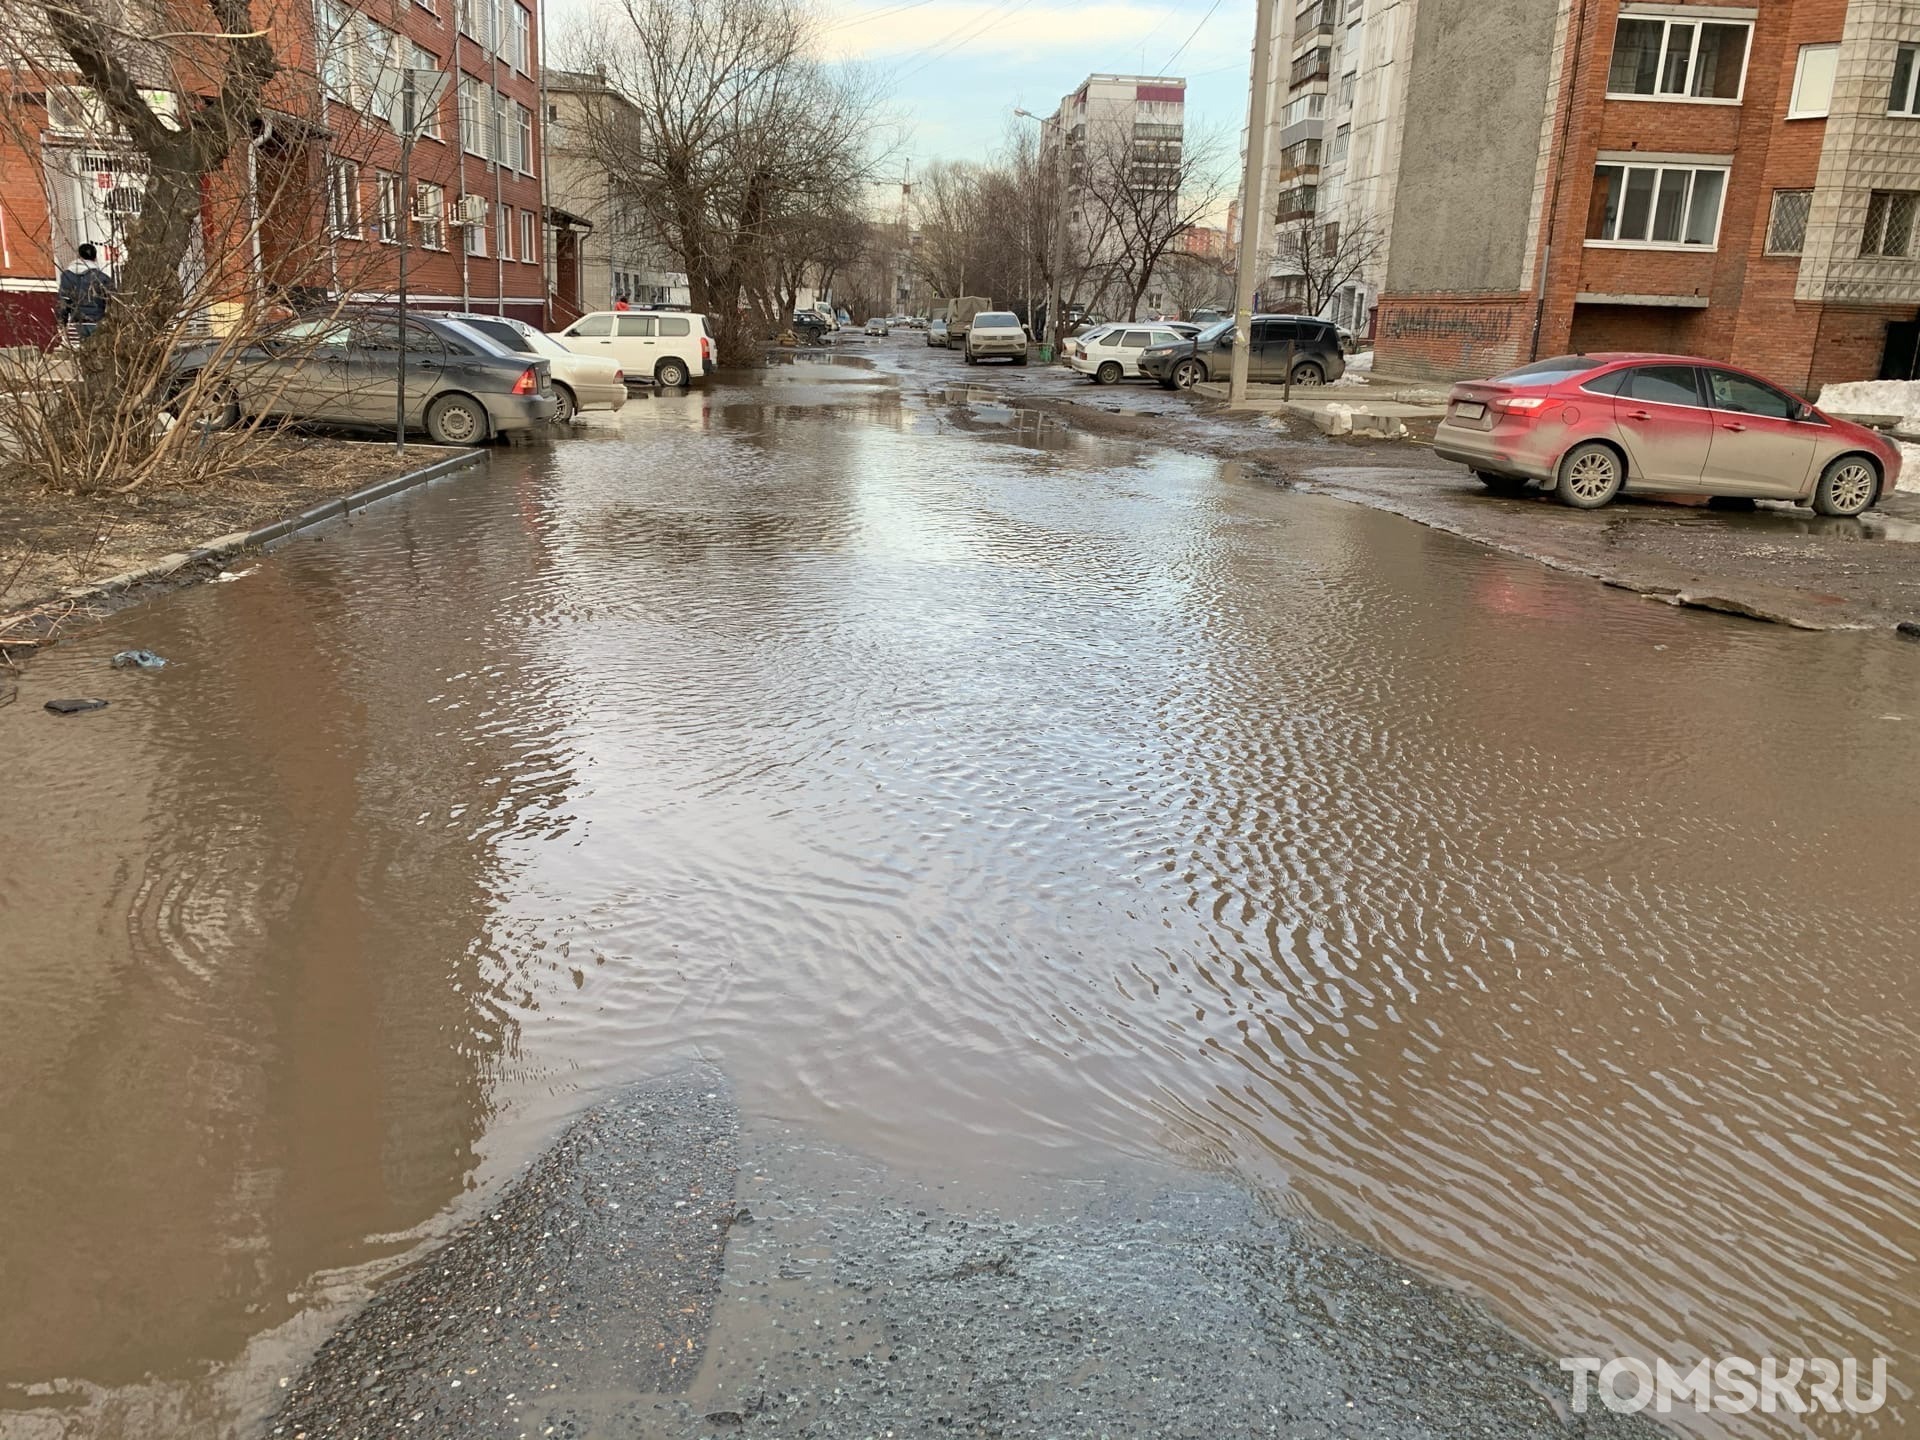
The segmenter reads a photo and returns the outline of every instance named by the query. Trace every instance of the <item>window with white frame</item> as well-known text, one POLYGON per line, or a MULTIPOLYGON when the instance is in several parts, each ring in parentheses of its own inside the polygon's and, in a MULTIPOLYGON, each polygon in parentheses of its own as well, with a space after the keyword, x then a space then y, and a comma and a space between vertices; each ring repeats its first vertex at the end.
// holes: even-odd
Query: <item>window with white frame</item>
POLYGON ((1870 193, 1867 217, 1860 253, 1864 256, 1903 258, 1911 256, 1916 207, 1920 205, 1920 193, 1876 190, 1870 193))
POLYGON ((1812 191, 1808 189, 1783 189, 1774 191, 1765 248, 1766 253, 1772 255, 1800 255, 1803 251, 1811 207, 1812 191))
POLYGON ((483 81, 471 76, 463 76, 459 83, 459 122, 461 147, 467 153, 484 158, 488 155, 487 130, 491 115, 490 91, 483 81))
POLYGON ((1326 97, 1325 92, 1313 92, 1291 100, 1283 113, 1282 125, 1291 125, 1303 119, 1320 117, 1325 113, 1326 97))
POLYGON ((350 160, 334 158, 328 161, 329 184, 328 195, 329 221, 334 234, 342 237, 361 238, 360 174, 358 165, 350 160))
POLYGON ((1596 166, 1586 239, 1589 245, 1618 245, 1651 248, 1712 248, 1716 246, 1727 177, 1726 168, 1680 165, 1600 163, 1596 166))
POLYGON ((462 225, 465 254, 475 257, 485 257, 487 253, 488 219, 488 202, 481 197, 467 196, 463 202, 463 207, 470 206, 476 207, 480 218, 478 223, 462 225))
MULTIPOLYGON (((422 77, 415 77, 416 97, 415 101, 417 134, 423 138, 438 140, 442 138, 439 109, 427 87, 429 82, 422 77)), ((416 44, 410 44, 409 65, 416 70, 438 72, 442 69, 437 55, 416 44)))
POLYGON ((1800 47, 1787 119, 1826 117, 1830 111, 1836 73, 1839 47, 1838 43, 1810 45, 1800 47))
POLYGON ((506 260, 513 260, 513 218, 514 212, 511 206, 501 205, 497 217, 497 234, 496 241, 499 258, 506 260))
POLYGON ((376 173, 376 204, 375 225, 378 239, 386 243, 394 243, 399 239, 401 208, 400 182, 397 174, 381 171, 376 173))
POLYGON ((500 164, 506 165, 511 163, 513 149, 514 121, 513 117, 514 103, 502 93, 495 90, 492 94, 493 109, 491 158, 500 164))
POLYGON ((1902 45, 1897 49, 1889 102, 1889 114, 1904 117, 1920 117, 1920 46, 1902 45))
POLYGON ((518 134, 517 157, 517 167, 521 173, 531 175, 534 170, 534 116, 532 110, 523 105, 517 105, 518 134))
POLYGON ((417 183, 414 219, 418 225, 419 242, 422 247, 435 250, 445 250, 445 191, 443 186, 425 181, 417 183))
POLYGON ((511 62, 513 39, 513 13, 517 8, 513 0, 493 0, 493 30, 490 48, 496 57, 511 62))
POLYGON ((539 259, 538 250, 537 223, 538 218, 534 210, 524 209, 520 213, 520 244, 519 257, 523 262, 537 263, 539 259))
POLYGON ((494 16, 494 0, 458 0, 458 24, 459 30, 490 50, 492 46, 492 28, 494 16))
POLYGON ((525 8, 509 0, 510 16, 510 27, 507 46, 502 57, 523 74, 534 74, 531 59, 531 17, 525 8))
POLYGON ((1701 6, 1699 20, 1627 13, 1618 18, 1606 93, 1611 98, 1650 98, 1703 102, 1737 102, 1741 98, 1753 22, 1749 20, 1711 20, 1711 7, 1701 6))

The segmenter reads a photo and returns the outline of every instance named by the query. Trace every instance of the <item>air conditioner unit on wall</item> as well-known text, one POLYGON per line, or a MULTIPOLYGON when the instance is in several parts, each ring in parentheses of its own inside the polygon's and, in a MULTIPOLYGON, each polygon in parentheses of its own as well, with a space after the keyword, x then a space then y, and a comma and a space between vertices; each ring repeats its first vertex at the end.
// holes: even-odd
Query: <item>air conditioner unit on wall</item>
POLYGON ((454 207, 451 216, 452 224, 464 227, 485 226, 487 218, 487 200, 481 195, 464 195, 459 198, 454 207))

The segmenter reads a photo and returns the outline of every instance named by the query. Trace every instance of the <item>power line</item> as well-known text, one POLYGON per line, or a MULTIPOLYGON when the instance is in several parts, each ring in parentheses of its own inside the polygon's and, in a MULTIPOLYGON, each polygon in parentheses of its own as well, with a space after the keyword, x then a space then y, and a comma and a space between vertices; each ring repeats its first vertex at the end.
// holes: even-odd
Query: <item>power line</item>
POLYGON ((858 14, 825 27, 827 33, 849 26, 867 23, 920 7, 933 2, 933 0, 908 0, 908 3, 901 4, 876 12, 858 14))
POLYGON ((1173 65, 1191 44, 1219 8, 1221 0, 1214 0, 1213 4, 1183 43, 1160 69, 1159 74, 1164 75, 1171 74, 1173 65))
POLYGON ((933 63, 998 26, 1030 4, 1032 0, 1017 0, 1017 3, 1001 5, 977 22, 967 22, 933 44, 909 55, 933 51, 925 60, 897 77, 898 81, 904 81, 933 63), (959 33, 968 30, 969 24, 973 28, 966 34, 959 33))

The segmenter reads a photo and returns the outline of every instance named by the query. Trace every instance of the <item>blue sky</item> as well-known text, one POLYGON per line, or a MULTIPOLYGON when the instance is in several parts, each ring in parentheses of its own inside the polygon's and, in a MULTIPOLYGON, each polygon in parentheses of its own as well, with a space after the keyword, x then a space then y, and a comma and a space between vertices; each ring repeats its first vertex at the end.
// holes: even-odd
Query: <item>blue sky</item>
POLYGON ((1188 124, 1221 129, 1235 151, 1245 115, 1254 7, 1242 0, 898 0, 822 0, 825 45, 831 56, 869 66, 885 83, 902 123, 904 148, 917 166, 933 159, 981 159, 1000 145, 1014 106, 1045 115, 1090 72, 1172 74, 1188 78, 1188 124))

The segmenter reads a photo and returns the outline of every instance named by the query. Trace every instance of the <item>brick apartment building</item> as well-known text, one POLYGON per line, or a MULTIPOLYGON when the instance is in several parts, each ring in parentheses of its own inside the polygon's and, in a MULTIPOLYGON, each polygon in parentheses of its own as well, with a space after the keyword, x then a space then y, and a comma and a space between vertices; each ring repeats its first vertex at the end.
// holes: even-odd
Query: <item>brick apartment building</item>
MULTIPOLYGON (((401 235, 408 234, 408 290, 417 303, 507 313, 539 324, 546 318, 546 230, 542 175, 541 19, 537 0, 284 0, 262 9, 281 65, 254 141, 204 184, 200 244, 193 264, 231 269, 209 311, 220 312, 254 295, 383 301, 395 297, 401 235), (420 93, 439 91, 410 156, 410 196, 401 195, 399 124, 407 69, 420 93)), ((11 58, 5 128, 0 130, 0 344, 45 344, 52 337, 57 272, 82 241, 94 241, 111 270, 141 209, 143 164, 94 95, 59 71, 58 52, 30 42, 11 58)), ((189 103, 193 61, 149 47, 132 55, 156 113, 189 103)))
POLYGON ((1872 377, 1911 360, 1920 296, 1920 5, 1910 0, 1665 0, 1419 0, 1395 227, 1378 324, 1378 369, 1439 378, 1491 374, 1536 357, 1571 351, 1661 350, 1732 360, 1810 392, 1829 382, 1872 377))

